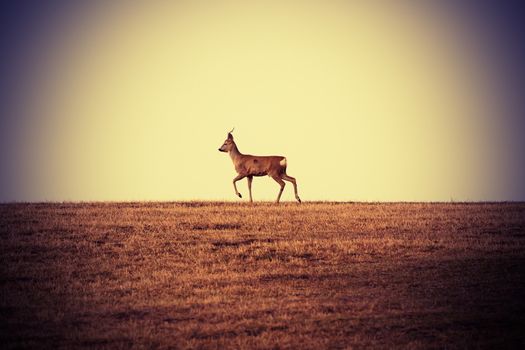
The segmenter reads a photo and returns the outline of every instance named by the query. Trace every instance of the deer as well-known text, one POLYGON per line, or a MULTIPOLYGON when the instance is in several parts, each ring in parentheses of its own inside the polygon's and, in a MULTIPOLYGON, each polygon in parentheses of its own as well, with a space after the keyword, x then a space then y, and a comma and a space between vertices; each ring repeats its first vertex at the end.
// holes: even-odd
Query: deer
POLYGON ((286 184, 283 180, 291 182, 294 186, 295 198, 301 204, 301 200, 298 194, 297 183, 295 178, 286 174, 287 160, 284 156, 258 156, 243 154, 240 152, 234 140, 232 133, 234 129, 227 133, 227 137, 223 144, 218 150, 221 152, 229 153, 236 171, 238 175, 233 180, 233 184, 236 196, 243 198, 237 189, 236 182, 246 177, 248 182, 249 195, 251 204, 253 202, 252 193, 252 183, 253 177, 268 176, 272 178, 281 186, 275 203, 279 203, 282 194, 286 184))

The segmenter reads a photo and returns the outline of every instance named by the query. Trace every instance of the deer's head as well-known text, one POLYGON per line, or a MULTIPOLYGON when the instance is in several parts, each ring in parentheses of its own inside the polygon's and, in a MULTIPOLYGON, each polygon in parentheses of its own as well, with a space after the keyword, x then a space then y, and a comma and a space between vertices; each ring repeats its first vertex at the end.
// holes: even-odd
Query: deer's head
POLYGON ((235 144, 233 140, 233 135, 230 133, 233 132, 233 128, 228 134, 227 138, 224 142, 223 144, 218 150, 222 152, 228 152, 233 149, 233 148, 235 144))

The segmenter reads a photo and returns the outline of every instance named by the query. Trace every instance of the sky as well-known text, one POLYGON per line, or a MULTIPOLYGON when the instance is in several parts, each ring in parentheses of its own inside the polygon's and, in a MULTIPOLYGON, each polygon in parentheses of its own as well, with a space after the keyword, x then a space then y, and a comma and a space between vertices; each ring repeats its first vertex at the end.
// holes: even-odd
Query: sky
MULTIPOLYGON (((237 1, 21 1, 0 4, 1 27, 0 46, 0 202, 28 201, 238 200, 231 182, 236 174, 229 156, 217 151, 231 129, 242 154, 287 156, 288 174, 296 178, 302 200, 368 201, 525 201, 525 66, 525 42, 521 37, 525 24, 525 12, 518 5, 496 1, 237 1)), ((255 178, 252 189, 255 200, 275 200, 279 187, 270 177, 255 178)), ((282 200, 294 200, 292 185, 287 185, 282 200)), ((237 187, 248 198, 245 179, 237 187)))

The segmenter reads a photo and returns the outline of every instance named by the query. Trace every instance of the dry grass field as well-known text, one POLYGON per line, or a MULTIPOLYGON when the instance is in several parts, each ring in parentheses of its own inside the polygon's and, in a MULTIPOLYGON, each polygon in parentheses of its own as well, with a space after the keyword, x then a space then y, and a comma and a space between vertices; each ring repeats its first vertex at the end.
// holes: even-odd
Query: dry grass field
POLYGON ((299 348, 303 349, 376 348, 513 348, 525 346, 525 203, 309 203, 259 204, 205 202, 153 203, 102 203, 0 204, 1 273, 0 278, 0 342, 3 348, 213 348, 299 348))

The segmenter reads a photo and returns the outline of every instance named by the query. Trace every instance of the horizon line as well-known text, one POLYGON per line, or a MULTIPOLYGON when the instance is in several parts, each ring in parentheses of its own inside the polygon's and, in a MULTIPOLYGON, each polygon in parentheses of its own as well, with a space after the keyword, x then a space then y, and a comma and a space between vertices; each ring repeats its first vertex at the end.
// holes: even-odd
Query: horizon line
POLYGON ((389 201, 373 200, 368 201, 356 200, 319 200, 305 201, 298 203, 292 200, 288 201, 282 201, 279 203, 275 203, 275 201, 257 201, 251 202, 247 201, 221 200, 70 200, 28 201, 0 201, 0 205, 23 204, 112 204, 125 204, 146 203, 183 204, 187 203, 218 204, 245 204, 252 205, 257 204, 294 204, 299 206, 303 204, 520 204, 525 203, 525 200, 457 200, 445 201, 435 200, 424 200, 420 201, 408 200, 389 201))

